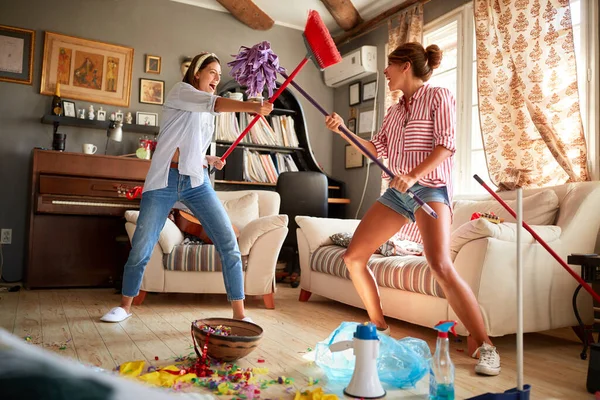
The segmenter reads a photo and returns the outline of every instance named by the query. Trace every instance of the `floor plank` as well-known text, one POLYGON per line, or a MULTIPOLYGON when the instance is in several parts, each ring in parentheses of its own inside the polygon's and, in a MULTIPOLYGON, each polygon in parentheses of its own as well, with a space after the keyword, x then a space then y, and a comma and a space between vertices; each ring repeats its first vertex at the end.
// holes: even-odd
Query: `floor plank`
MULTIPOLYGON (((79 290, 27 291, 0 294, 0 326, 22 337, 31 336, 32 342, 56 350, 51 345, 71 340, 65 350, 57 350, 60 354, 110 370, 124 361, 145 360, 149 365, 164 366, 183 356, 193 353, 190 331, 193 320, 215 316, 231 317, 231 309, 224 296, 184 294, 148 294, 143 305, 134 307, 132 317, 120 324, 108 324, 98 321, 101 315, 119 303, 119 296, 111 290, 79 290)), ((322 379, 318 386, 326 385, 324 390, 339 391, 344 387, 327 383, 322 371, 308 357, 307 353, 328 336, 343 321, 364 322, 367 318, 366 311, 314 296, 306 304, 298 301, 299 290, 283 287, 276 294, 276 310, 265 309, 261 299, 247 299, 247 312, 265 331, 259 348, 236 364, 242 368, 259 367, 268 369, 268 373, 257 378, 269 380, 281 377, 294 378, 292 385, 273 385, 261 392, 261 398, 292 399, 296 390, 315 389, 308 385, 310 378, 322 379)), ((524 362, 525 382, 532 385, 531 399, 594 399, 585 389, 588 362, 580 360, 581 345, 568 328, 549 332, 526 334, 524 340, 524 362)), ((467 344, 465 338, 452 339, 450 343, 452 359, 456 367, 456 398, 466 398, 488 392, 502 392, 516 386, 516 335, 493 339, 502 357, 503 370, 499 377, 478 377, 473 370, 476 361, 467 354, 467 344)), ((434 352, 436 336, 435 330, 389 319, 393 338, 409 336, 424 339, 434 352)), ((413 390, 389 390, 387 398, 426 399, 428 384, 426 376, 413 390)))

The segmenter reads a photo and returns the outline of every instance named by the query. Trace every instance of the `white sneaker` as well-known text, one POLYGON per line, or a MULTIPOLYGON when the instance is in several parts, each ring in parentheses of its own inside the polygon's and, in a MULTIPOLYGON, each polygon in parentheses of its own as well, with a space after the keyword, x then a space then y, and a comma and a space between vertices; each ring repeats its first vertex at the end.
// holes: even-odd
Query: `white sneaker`
POLYGON ((501 370, 500 363, 500 357, 495 347, 487 343, 483 343, 483 345, 477 349, 473 356, 474 357, 478 350, 480 355, 478 363, 475 367, 475 373, 483 375, 494 376, 499 375, 501 370))
POLYGON ((389 337, 391 333, 390 327, 388 324, 388 327, 384 330, 379 329, 381 328, 377 328, 377 333, 380 334, 385 335, 389 337))
POLYGON ((128 318, 132 315, 131 313, 127 313, 122 307, 116 307, 112 309, 102 317, 101 316, 101 321, 114 323, 121 322, 128 318))

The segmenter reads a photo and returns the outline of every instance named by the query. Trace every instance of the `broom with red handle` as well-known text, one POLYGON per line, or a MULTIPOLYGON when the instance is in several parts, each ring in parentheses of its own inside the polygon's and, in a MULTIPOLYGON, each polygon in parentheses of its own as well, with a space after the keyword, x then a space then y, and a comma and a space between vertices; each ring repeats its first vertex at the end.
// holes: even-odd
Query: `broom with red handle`
MULTIPOLYGON (((358 140, 355 136, 344 127, 340 125, 340 129, 348 139, 352 141, 358 148, 374 162, 389 176, 392 178, 395 176, 382 162, 371 154, 358 140)), ((330 115, 324 108, 296 83, 292 81, 291 85, 297 90, 325 116, 330 115)), ((412 198, 431 216, 435 219, 439 218, 437 214, 432 208, 409 189, 407 191, 408 195, 412 198)), ((287 79, 287 74, 280 72, 283 77, 287 79)))
MULTIPOLYGON (((280 95, 310 59, 312 59, 322 69, 340 62, 341 56, 328 30, 317 11, 310 10, 303 35, 307 50, 307 54, 276 92, 268 101, 272 104, 280 95)), ((220 158, 223 162, 247 134, 254 125, 261 117, 258 113, 224 154, 220 158)), ((214 166, 209 172, 214 172, 214 166)))
MULTIPOLYGON (((565 269, 578 281, 585 290, 589 292, 596 301, 600 303, 600 296, 593 290, 591 286, 584 281, 576 272, 572 270, 564 260, 552 249, 548 245, 527 223, 523 222, 523 227, 547 250, 559 263, 565 269)), ((516 214, 514 210, 499 197, 478 175, 473 175, 474 179, 486 189, 509 213, 516 218, 516 214)))

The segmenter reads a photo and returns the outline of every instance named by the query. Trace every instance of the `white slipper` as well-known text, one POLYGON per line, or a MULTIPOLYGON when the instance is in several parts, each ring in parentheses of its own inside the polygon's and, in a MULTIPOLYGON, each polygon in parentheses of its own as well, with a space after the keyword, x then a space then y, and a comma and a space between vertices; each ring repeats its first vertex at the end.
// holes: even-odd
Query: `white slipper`
POLYGON ((107 322, 111 322, 115 323, 117 322, 121 322, 128 318, 132 315, 131 313, 127 313, 122 307, 116 307, 112 309, 101 318, 101 321, 107 322))
POLYGON ((255 322, 249 317, 245 317, 241 320, 243 321, 255 324, 255 322))

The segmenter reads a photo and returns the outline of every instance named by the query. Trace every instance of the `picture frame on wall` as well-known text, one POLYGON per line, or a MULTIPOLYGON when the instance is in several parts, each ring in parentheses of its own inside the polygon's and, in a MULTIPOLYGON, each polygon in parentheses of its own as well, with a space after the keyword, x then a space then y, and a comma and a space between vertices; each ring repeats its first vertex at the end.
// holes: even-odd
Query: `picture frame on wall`
POLYGON ((35 41, 35 31, 11 26, 0 25, 0 81, 32 85, 33 64, 35 41))
POLYGON ((140 78, 140 96, 139 101, 140 103, 149 104, 162 105, 164 102, 164 92, 165 82, 160 80, 156 80, 143 78, 140 78))
POLYGON ((158 113, 140 112, 136 112, 136 124, 139 125, 154 126, 158 126, 158 113))
POLYGON ((145 71, 146 73, 159 74, 161 73, 161 57, 159 56, 150 55, 146 55, 145 71))
POLYGON ((364 166, 364 157, 360 150, 353 146, 349 144, 345 146, 345 168, 347 169, 360 168, 364 166))
POLYGON ((361 103, 361 83, 360 81, 349 85, 349 106, 353 106, 361 103))
POLYGON ((376 86, 377 82, 376 81, 372 81, 367 83, 366 82, 363 86, 362 91, 362 100, 363 102, 375 99, 376 91, 376 86))
POLYGON ((356 133, 356 118, 351 118, 348 120, 348 124, 347 127, 350 132, 355 133, 356 133))
POLYGON ((130 103, 131 85, 134 49, 133 48, 46 31, 45 34, 40 93, 44 95, 54 95, 56 88, 56 84, 60 83, 61 96, 72 99, 119 106, 128 107, 130 103))

